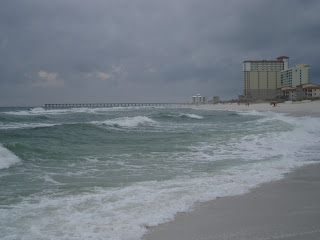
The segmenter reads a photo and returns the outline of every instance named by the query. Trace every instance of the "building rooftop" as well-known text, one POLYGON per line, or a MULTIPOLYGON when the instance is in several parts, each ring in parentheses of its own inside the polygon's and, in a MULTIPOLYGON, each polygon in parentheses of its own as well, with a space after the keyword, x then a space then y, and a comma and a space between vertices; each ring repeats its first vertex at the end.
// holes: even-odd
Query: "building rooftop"
POLYGON ((310 65, 306 64, 298 64, 297 63, 296 68, 299 68, 310 67, 310 65))
POLYGON ((305 87, 302 89, 320 89, 320 86, 311 86, 309 87, 305 87))
POLYGON ((305 84, 297 85, 297 87, 302 87, 304 89, 320 89, 320 85, 312 83, 303 83, 305 84))
POLYGON ((290 57, 285 56, 281 56, 276 59, 278 60, 252 60, 242 61, 245 62, 283 62, 282 59, 287 59, 290 57))
POLYGON ((284 62, 280 60, 249 60, 247 61, 243 61, 246 62, 284 62))
POLYGON ((276 59, 290 58, 286 56, 285 56, 281 56, 276 59))
POLYGON ((296 88, 292 87, 283 87, 282 86, 281 91, 296 91, 296 88))

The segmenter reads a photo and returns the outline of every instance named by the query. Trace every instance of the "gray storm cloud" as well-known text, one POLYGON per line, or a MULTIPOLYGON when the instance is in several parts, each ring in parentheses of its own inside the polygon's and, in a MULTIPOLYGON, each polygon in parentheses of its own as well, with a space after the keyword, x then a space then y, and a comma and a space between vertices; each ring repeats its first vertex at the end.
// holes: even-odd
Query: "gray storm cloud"
POLYGON ((235 98, 242 93, 242 61, 250 59, 274 59, 281 55, 289 55, 291 65, 302 63, 311 64, 312 82, 319 83, 319 47, 320 3, 316 1, 299 1, 295 0, 275 1, 234 0, 224 1, 192 0, 134 1, 94 0, 90 1, 78 0, 59 0, 51 1, 43 0, 13 1, 3 0, 1 4, 0 19, 0 105, 42 105, 49 102, 73 102, 156 101, 187 101, 190 96, 198 92, 208 96, 219 95, 223 98, 235 98))

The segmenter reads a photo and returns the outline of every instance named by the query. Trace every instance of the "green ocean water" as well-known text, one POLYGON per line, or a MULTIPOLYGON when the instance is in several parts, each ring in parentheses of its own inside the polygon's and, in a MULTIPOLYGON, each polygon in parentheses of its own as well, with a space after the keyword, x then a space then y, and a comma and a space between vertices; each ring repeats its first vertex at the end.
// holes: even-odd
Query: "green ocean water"
POLYGON ((189 210, 195 203, 214 199, 218 196, 242 194, 261 183, 281 178, 283 174, 295 167, 317 161, 318 152, 317 147, 320 142, 320 118, 296 118, 273 113, 212 111, 176 106, 178 107, 131 107, 51 109, 39 108, 0 108, 0 239, 140 239, 148 227, 171 220, 177 212, 189 210))

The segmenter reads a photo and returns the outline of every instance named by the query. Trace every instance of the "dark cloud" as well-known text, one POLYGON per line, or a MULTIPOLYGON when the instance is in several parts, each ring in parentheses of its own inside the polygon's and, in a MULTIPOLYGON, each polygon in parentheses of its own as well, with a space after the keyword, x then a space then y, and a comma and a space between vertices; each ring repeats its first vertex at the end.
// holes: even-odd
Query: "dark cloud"
POLYGON ((248 59, 274 59, 281 55, 289 55, 291 65, 302 63, 311 64, 312 82, 320 83, 318 58, 320 51, 318 46, 320 35, 320 3, 316 1, 304 1, 294 0, 276 1, 234 0, 222 1, 200 0, 168 0, 158 1, 140 0, 136 1, 102 0, 87 1, 83 0, 36 0, 22 1, 2 0, 0 14, 0 105, 21 104, 42 104, 46 102, 109 101, 179 101, 186 101, 188 97, 198 92, 208 96, 219 95, 225 98, 237 97, 242 91, 242 61, 248 59))

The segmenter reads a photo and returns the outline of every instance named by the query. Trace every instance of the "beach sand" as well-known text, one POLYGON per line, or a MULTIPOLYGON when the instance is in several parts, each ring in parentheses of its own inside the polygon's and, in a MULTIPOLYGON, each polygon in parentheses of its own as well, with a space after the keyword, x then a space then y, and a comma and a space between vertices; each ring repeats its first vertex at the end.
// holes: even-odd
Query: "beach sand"
POLYGON ((239 105, 237 103, 229 104, 231 103, 219 104, 207 104, 196 106, 194 108, 203 109, 214 110, 247 111, 251 110, 260 111, 269 111, 281 113, 285 113, 296 116, 320 116, 320 101, 314 101, 310 102, 304 102, 282 103, 278 103, 275 107, 269 103, 258 103, 247 105, 243 103, 239 105))
MULTIPOLYGON (((320 239, 320 164, 313 164, 296 169, 295 171, 286 175, 284 179, 274 182, 266 183, 246 194, 237 196, 224 197, 205 203, 197 205, 193 211, 186 213, 181 213, 177 215, 174 221, 150 228, 143 240, 214 240, 235 239, 239 240, 246 239, 272 239, 301 240, 320 239)), ((265 103, 245 105, 231 104, 202 105, 196 107, 201 109, 271 111, 291 114, 295 116, 320 116, 320 101, 303 103, 282 103, 275 107, 265 103)))

